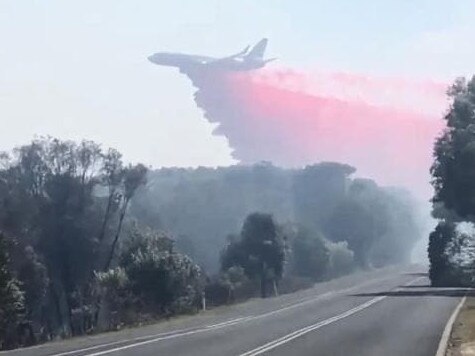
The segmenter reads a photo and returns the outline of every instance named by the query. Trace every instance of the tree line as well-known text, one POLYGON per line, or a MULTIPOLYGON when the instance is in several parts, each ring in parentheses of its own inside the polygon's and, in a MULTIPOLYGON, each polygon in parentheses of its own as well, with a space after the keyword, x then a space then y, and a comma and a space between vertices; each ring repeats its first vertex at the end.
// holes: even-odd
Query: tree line
POLYGON ((271 214, 276 222, 286 231, 288 236, 302 235, 302 244, 320 244, 306 240, 321 239, 331 250, 335 244, 345 245, 353 253, 355 267, 362 268, 407 262, 410 258, 412 248, 421 236, 422 213, 417 201, 404 189, 395 187, 382 187, 370 179, 353 178, 356 169, 346 164, 328 162, 311 165, 300 169, 287 169, 275 166, 268 162, 263 162, 250 166, 239 166, 212 168, 199 167, 195 169, 177 168, 164 168, 150 172, 147 186, 138 192, 131 206, 131 215, 143 224, 173 234, 178 248, 191 256, 211 275, 221 270, 221 252, 228 244, 230 234, 233 240, 239 237, 243 222, 248 215, 255 212, 271 214))
POLYGON ((475 143, 475 77, 469 80, 462 78, 457 79, 447 92, 452 104, 444 117, 446 127, 436 141, 434 148, 434 162, 431 169, 433 186, 435 193, 433 199, 433 216, 437 219, 438 223, 429 238, 428 252, 430 263, 429 273, 431 281, 434 286, 475 286, 475 143))
POLYGON ((145 184, 148 169, 142 164, 124 166, 120 153, 113 149, 104 150, 96 143, 89 141, 77 143, 50 138, 39 138, 26 145, 15 148, 12 152, 1 154, 0 173, 0 346, 6 348, 80 334, 97 327, 107 305, 97 283, 101 280, 96 274, 107 271, 117 263, 119 253, 118 244, 123 228, 129 204, 137 189, 145 184))
POLYGON ((416 204, 407 192, 394 188, 381 187, 371 180, 351 178, 356 169, 347 165, 335 163, 322 163, 299 169, 284 169, 265 162, 251 166, 186 169, 170 168, 151 171, 142 164, 125 165, 118 150, 104 148, 92 141, 72 142, 48 137, 37 139, 0 156, 0 347, 6 349, 67 337, 149 322, 179 313, 192 313, 203 307, 203 297, 211 305, 236 302, 257 295, 264 297, 292 291, 363 268, 408 262, 411 248, 420 235, 416 204))

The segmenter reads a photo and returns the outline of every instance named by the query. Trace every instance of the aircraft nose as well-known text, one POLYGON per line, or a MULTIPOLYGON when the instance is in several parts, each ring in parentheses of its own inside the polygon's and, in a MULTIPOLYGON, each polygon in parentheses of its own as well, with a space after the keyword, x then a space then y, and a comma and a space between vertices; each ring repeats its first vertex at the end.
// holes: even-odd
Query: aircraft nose
POLYGON ((154 59, 154 55, 151 55, 146 58, 151 62, 155 61, 152 59, 154 59))

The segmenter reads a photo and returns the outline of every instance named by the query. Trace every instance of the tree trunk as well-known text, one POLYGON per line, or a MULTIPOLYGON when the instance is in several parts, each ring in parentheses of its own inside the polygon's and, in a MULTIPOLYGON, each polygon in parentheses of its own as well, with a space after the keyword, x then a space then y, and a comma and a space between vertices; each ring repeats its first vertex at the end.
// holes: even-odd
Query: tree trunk
POLYGON ((274 277, 273 282, 273 286, 274 296, 278 297, 276 296, 278 296, 278 291, 276 281, 274 277))
POLYGON ((99 241, 101 241, 104 239, 106 227, 107 227, 107 223, 109 218, 110 210, 111 209, 113 196, 115 193, 113 190, 109 195, 105 213, 100 232, 99 237, 99 241))
POLYGON ((51 290, 54 300, 55 305, 59 319, 61 337, 69 337, 72 335, 72 331, 69 307, 62 283, 59 280, 57 276, 52 276, 52 290, 51 290))
POLYGON ((202 292, 202 296, 201 296, 202 301, 201 305, 202 303, 202 311, 206 311, 206 297, 205 292, 202 292))
POLYGON ((260 288, 261 286, 261 298, 266 298, 267 296, 267 281, 266 276, 264 271, 261 275, 260 288))
POLYGON ((120 215, 118 227, 113 243, 111 247, 110 253, 105 265, 104 270, 105 271, 107 271, 110 267, 113 259, 116 246, 121 232, 123 221, 124 220, 129 200, 126 200, 123 208, 120 215))
MULTIPOLYGON (((98 308, 95 319, 99 331, 103 331, 108 330, 108 322, 110 311, 110 307, 106 297, 105 299, 104 296, 99 295, 98 300, 98 308)), ((118 227, 109 255, 104 267, 104 271, 107 271, 110 267, 113 259, 116 246, 121 232, 122 226, 126 211, 129 200, 126 200, 120 215, 118 227)))
POLYGON ((97 313, 97 323, 96 321, 98 331, 100 332, 109 331, 110 329, 110 304, 107 298, 103 297, 100 302, 99 309, 97 313))
POLYGON ((266 263, 265 261, 261 261, 261 277, 260 275, 261 298, 266 298, 267 296, 267 270, 266 263))

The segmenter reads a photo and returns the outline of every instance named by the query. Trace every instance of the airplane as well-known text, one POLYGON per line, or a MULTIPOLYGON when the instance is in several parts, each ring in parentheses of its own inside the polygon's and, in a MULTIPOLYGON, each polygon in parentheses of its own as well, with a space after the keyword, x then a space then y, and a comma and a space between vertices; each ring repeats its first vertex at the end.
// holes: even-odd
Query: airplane
POLYGON ((268 63, 277 58, 267 59, 263 59, 264 54, 267 45, 268 39, 264 38, 255 45, 251 50, 249 45, 241 51, 233 55, 221 58, 215 58, 206 56, 194 55, 166 52, 162 52, 156 53, 148 57, 148 60, 153 63, 159 65, 177 67, 181 72, 185 73, 191 70, 198 69, 211 69, 235 71, 248 71, 264 67, 268 63))

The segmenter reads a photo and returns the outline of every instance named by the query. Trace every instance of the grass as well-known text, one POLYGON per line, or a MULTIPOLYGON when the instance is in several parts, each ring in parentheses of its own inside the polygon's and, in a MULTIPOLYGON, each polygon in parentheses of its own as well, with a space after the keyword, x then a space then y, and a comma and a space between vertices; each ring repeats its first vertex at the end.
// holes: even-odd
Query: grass
POLYGON ((447 352, 447 356, 475 356, 475 297, 468 297, 457 318, 454 324, 449 343, 449 347, 447 352))

